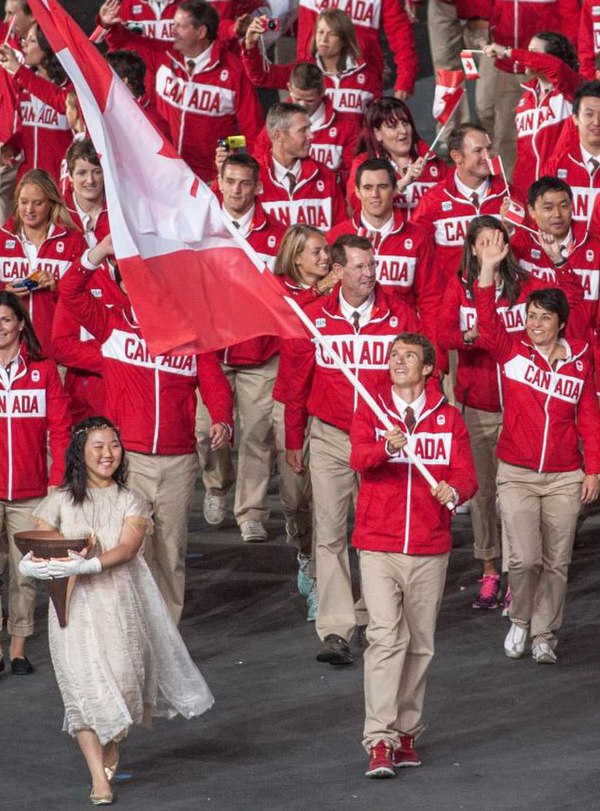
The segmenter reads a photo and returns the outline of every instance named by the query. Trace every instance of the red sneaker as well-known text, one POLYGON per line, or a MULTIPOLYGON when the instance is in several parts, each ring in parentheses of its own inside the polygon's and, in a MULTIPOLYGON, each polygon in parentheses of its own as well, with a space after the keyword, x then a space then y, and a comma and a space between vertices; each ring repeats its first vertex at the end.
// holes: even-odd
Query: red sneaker
POLYGON ((370 758, 368 768, 364 775, 371 778, 389 778, 395 776, 394 765, 392 761, 392 747, 388 746, 384 741, 379 741, 376 745, 370 748, 370 758))
POLYGON ((396 768, 420 766, 423 763, 414 748, 414 737, 410 735, 400 735, 400 746, 392 751, 393 764, 396 768))

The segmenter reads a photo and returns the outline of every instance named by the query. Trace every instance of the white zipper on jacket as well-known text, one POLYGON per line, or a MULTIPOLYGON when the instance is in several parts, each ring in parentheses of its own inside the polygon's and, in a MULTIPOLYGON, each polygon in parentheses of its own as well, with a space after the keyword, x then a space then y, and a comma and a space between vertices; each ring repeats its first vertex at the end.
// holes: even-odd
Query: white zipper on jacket
POLYGON ((160 406, 160 382, 158 366, 155 365, 154 375, 155 383, 155 425, 152 448, 152 453, 156 455, 159 436, 160 406))

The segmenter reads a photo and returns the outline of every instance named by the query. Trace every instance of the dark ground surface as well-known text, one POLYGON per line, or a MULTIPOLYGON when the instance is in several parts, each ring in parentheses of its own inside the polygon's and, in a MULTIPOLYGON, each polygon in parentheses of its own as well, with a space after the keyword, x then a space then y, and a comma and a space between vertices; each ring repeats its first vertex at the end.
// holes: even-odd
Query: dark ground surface
MULTIPOLYGON (((191 526, 186 609, 180 630, 217 698, 214 708, 198 720, 157 721, 153 731, 135 728, 123 747, 122 768, 132 776, 116 786, 117 805, 125 811, 180 811, 204 807, 216 811, 371 811, 452 811, 456 809, 594 811, 600 807, 600 691, 598 683, 600 627, 598 518, 588 519, 578 537, 571 574, 566 614, 556 666, 538 666, 528 657, 515 662, 504 657, 502 644, 508 625, 498 611, 478 612, 469 607, 477 588, 477 570, 471 556, 469 517, 455 518, 455 546, 438 626, 437 651, 430 672, 426 711, 429 728, 419 742, 422 768, 402 770, 395 780, 375 781, 363 777, 366 757, 360 745, 362 722, 362 663, 359 651, 354 666, 340 670, 314 660, 318 642, 295 586, 293 551, 284 544, 282 519, 276 513, 269 524, 270 541, 260 545, 241 544, 232 518, 220 530, 208 532, 201 516, 199 491, 191 526)), ((28 651, 38 671, 30 677, 0 677, 0 810, 74 811, 88 806, 89 780, 76 744, 61 730, 62 706, 48 655, 44 599, 40 601, 39 629, 28 651)))

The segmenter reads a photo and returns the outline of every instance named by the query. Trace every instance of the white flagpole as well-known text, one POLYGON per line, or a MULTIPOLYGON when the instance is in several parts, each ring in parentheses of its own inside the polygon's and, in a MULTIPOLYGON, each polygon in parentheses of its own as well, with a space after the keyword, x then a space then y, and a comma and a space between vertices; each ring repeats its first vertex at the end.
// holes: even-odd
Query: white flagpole
MULTIPOLYGON (((331 358, 335 365, 344 375, 382 423, 388 431, 395 427, 389 417, 350 369, 344 364, 336 350, 326 343, 322 335, 297 302, 292 297, 284 296, 285 300, 304 325, 317 340, 331 358)), ((431 487, 437 487, 438 482, 407 444, 402 450, 406 454, 417 469, 431 487)), ((455 506, 453 502, 448 502, 446 505, 449 510, 454 510, 455 506)))
POLYGON ((16 17, 12 15, 9 25, 3 44, 3 46, 7 45, 8 41, 9 40, 12 33, 13 28, 14 28, 16 17))

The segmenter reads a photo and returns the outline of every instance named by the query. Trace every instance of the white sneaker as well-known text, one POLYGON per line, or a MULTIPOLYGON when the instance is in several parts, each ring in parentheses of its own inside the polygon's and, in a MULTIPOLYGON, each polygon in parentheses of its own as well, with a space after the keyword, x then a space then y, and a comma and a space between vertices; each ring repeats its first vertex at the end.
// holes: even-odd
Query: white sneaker
POLYGON ((226 514, 226 496, 213 493, 206 491, 203 504, 203 514, 206 522, 212 526, 218 526, 224 521, 226 514))
POLYGON ((241 522, 240 527, 242 538, 244 542, 263 541, 267 540, 267 533, 264 527, 260 521, 250 519, 245 521, 241 522))
POLYGON ((528 634, 528 629, 512 623, 504 642, 504 648, 506 656, 515 659, 520 658, 524 652, 528 634))
POLYGON ((536 663, 544 664, 545 663, 557 663, 557 657, 554 651, 547 642, 540 642, 532 646, 532 656, 536 663))

